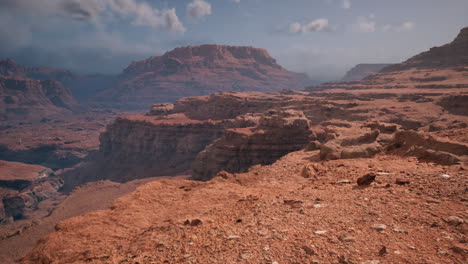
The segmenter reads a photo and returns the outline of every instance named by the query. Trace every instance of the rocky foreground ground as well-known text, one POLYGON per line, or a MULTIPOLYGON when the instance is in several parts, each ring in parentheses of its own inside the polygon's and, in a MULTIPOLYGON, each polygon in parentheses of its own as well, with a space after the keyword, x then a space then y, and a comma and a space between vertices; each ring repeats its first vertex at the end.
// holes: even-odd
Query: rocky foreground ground
POLYGON ((56 226, 56 232, 49 235, 22 259, 22 263, 389 263, 466 263, 467 250, 466 239, 468 213, 466 205, 467 172, 464 166, 443 166, 432 163, 418 162, 415 158, 386 155, 368 158, 326 161, 319 161, 318 151, 300 151, 292 153, 270 166, 254 166, 248 173, 234 174, 222 172, 209 182, 201 182, 173 180, 148 183, 114 202, 110 209, 98 211, 64 221, 56 226), (357 178, 370 173, 374 173, 375 181, 363 186, 356 185, 357 178))

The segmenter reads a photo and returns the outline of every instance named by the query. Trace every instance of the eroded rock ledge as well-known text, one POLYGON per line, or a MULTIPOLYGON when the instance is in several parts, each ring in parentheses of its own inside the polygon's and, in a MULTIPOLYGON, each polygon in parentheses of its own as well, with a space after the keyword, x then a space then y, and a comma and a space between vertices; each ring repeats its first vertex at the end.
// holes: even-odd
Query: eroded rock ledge
POLYGON ((193 166, 192 178, 198 180, 209 180, 220 171, 224 170, 230 173, 246 172, 250 166, 258 164, 267 165, 272 163, 288 153, 301 149, 309 142, 316 138, 310 129, 310 122, 302 112, 292 110, 282 111, 270 110, 263 114, 260 118, 257 126, 252 127, 227 129, 224 136, 213 143, 198 154, 193 166))

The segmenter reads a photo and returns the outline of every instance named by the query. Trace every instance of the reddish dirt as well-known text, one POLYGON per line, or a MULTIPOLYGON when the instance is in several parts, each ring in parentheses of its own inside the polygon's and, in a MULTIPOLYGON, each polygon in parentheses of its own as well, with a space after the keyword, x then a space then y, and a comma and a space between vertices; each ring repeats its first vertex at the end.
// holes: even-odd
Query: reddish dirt
MULTIPOLYGON (((12 263, 33 247, 38 242, 40 238, 53 231, 57 223, 68 218, 84 214, 89 212, 108 208, 115 199, 132 191, 139 186, 145 183, 156 180, 164 180, 165 176, 158 178, 152 178, 142 179, 121 184, 109 181, 94 182, 81 186, 77 188, 67 196, 62 195, 53 199, 44 201, 39 204, 39 209, 27 220, 22 220, 6 225, 0 225, 0 255, 1 263, 12 263)), ((182 176, 174 179, 182 179, 186 177, 182 176)))
POLYGON ((145 184, 132 193, 120 198, 108 209, 69 219, 57 225, 56 232, 47 236, 23 259, 22 263, 240 263, 363 263, 377 259, 381 263, 464 263, 466 259, 466 203, 467 173, 458 166, 446 167, 429 163, 420 163, 413 158, 404 158, 396 156, 380 156, 369 159, 355 159, 318 162, 317 152, 307 152, 299 151, 288 155, 271 166, 256 167, 246 174, 229 175, 226 179, 219 177, 205 183, 192 181, 162 181, 145 184), (366 188, 356 187, 356 178, 373 171, 377 174, 376 181, 366 188), (307 179, 301 176, 301 169, 312 160, 319 168, 316 177, 307 179), (411 182, 406 185, 396 185, 394 181, 402 176, 411 182), (387 253, 378 254, 385 246, 387 253), (184 224, 186 220, 193 221, 188 225, 184 224))

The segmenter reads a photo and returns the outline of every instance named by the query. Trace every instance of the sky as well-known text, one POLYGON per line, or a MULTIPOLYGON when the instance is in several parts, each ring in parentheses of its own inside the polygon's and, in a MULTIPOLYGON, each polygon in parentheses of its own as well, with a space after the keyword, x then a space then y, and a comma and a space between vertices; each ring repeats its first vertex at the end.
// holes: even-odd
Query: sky
POLYGON ((306 73, 314 80, 324 81, 340 79, 348 69, 359 63, 397 63, 432 47, 445 44, 453 40, 461 28, 468 26, 468 0, 0 0, 0 57, 11 58, 24 65, 45 66, 65 68, 81 73, 95 73, 118 74, 133 61, 160 55, 178 46, 209 44, 252 46, 266 49, 281 65, 289 70, 306 73))

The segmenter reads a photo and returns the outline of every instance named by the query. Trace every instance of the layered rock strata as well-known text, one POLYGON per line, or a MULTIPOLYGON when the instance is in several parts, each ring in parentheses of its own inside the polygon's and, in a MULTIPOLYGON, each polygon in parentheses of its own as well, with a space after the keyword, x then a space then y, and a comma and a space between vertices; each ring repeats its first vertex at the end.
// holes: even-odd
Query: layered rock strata
POLYGON ((246 172, 249 167, 256 164, 265 165, 271 164, 283 156, 291 152, 304 148, 307 143, 314 139, 314 135, 310 129, 310 123, 303 113, 294 110, 282 111, 271 110, 261 115, 257 126, 253 127, 228 129, 223 137, 217 140, 198 154, 193 166, 192 178, 198 180, 209 180, 221 170, 231 173, 246 172))
POLYGON ((30 165, 21 163, 13 162, 0 161, 0 223, 7 223, 16 220, 26 218, 29 213, 35 210, 41 201, 52 198, 58 195, 58 191, 63 184, 63 181, 53 173, 51 169, 36 165, 30 165))
POLYGON ((245 47, 214 45, 202 45, 177 48, 162 55, 134 62, 127 67, 119 77, 116 85, 99 93, 92 101, 98 106, 108 106, 128 108, 146 108, 155 103, 161 102, 171 102, 183 97, 190 96, 206 95, 218 91, 254 91, 269 92, 287 89, 301 89, 311 83, 306 75, 290 72, 282 67, 270 56, 266 50, 252 47, 245 47))

